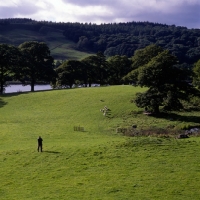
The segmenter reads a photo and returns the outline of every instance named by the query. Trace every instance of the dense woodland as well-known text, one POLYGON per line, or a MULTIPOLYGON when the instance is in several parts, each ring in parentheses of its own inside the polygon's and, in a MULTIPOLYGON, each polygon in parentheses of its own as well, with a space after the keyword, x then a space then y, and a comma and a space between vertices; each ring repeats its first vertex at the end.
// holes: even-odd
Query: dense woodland
MULTIPOLYGON (((103 52, 106 57, 117 55, 125 55, 129 57, 134 55, 135 50, 141 49, 151 44, 155 44, 169 50, 174 55, 178 58, 179 64, 185 67, 191 67, 199 59, 200 51, 200 29, 189 29, 185 27, 155 23, 145 22, 136 22, 118 23, 100 24, 100 25, 88 23, 65 23, 63 22, 57 23, 46 21, 36 21, 29 19, 13 18, 15 19, 0 19, 0 32, 15 29, 20 29, 33 30, 44 34, 52 29, 61 31, 67 40, 73 40, 76 44, 76 48, 83 51, 88 51, 96 53, 100 51, 103 52)), ((0 43, 4 43, 1 40, 0 43)))

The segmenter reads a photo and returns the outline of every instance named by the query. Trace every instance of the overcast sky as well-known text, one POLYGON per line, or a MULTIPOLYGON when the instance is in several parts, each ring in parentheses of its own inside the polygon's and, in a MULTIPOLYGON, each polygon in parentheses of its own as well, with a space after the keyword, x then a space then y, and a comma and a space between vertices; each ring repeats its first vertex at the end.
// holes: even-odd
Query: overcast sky
POLYGON ((146 21, 159 23, 171 25, 174 24, 177 26, 185 26, 189 28, 200 28, 200 0, 0 0, 0 18, 29 18, 34 19, 39 21, 41 20, 57 22, 84 22, 98 23, 124 22, 139 21, 146 21))

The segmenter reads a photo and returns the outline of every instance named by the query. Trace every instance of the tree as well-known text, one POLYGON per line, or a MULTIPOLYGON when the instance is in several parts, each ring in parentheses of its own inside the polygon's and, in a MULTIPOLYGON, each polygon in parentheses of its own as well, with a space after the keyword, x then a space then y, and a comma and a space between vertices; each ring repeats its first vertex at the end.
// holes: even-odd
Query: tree
POLYGON ((99 83, 101 85, 106 83, 107 82, 108 72, 108 68, 106 59, 103 53, 101 52, 99 52, 95 55, 89 56, 82 60, 83 64, 84 62, 85 71, 87 72, 86 77, 87 75, 87 82, 89 82, 89 86, 91 86, 92 82, 99 83))
POLYGON ((96 55, 96 59, 94 65, 95 63, 95 69, 97 77, 97 83, 99 83, 101 85, 106 83, 108 74, 108 71, 106 58, 102 52, 98 52, 96 55))
POLYGON ((159 107, 162 106, 166 110, 178 110, 182 108, 181 99, 187 99, 188 95, 193 91, 193 87, 185 81, 187 77, 184 71, 174 66, 177 62, 176 57, 170 54, 168 50, 164 50, 154 57, 146 64, 134 70, 133 75, 135 72, 136 81, 136 85, 143 87, 148 87, 147 91, 143 93, 137 93, 135 101, 136 105, 152 112, 156 114, 159 113, 159 107))
POLYGON ((24 42, 23 44, 19 45, 19 48, 23 55, 24 59, 23 66, 21 71, 22 75, 21 81, 23 81, 28 78, 30 82, 31 87, 31 91, 34 91, 34 85, 35 85, 37 81, 46 81, 50 82, 55 75, 54 66, 54 60, 52 56, 50 55, 50 51, 48 47, 45 43, 41 42, 31 41, 29 42, 24 42))
POLYGON ((86 50, 89 49, 91 44, 90 43, 90 42, 86 36, 81 36, 79 39, 78 43, 77 44, 77 48, 82 50, 86 50))
POLYGON ((21 55, 17 47, 6 45, 8 44, 0 44, 0 93, 2 94, 4 90, 5 83, 11 78, 14 78, 18 70, 17 71, 20 62, 21 56, 21 55))
POLYGON ((163 51, 163 49, 161 47, 154 44, 152 44, 143 49, 136 50, 133 57, 131 58, 132 62, 132 69, 137 69, 137 68, 142 66, 147 63, 154 57, 158 55, 159 53, 163 51))
POLYGON ((193 74, 193 83, 196 87, 200 88, 200 60, 198 60, 198 62, 194 65, 193 72, 194 76, 193 74))
POLYGON ((123 56, 115 55, 117 56, 113 56, 108 59, 108 66, 109 76, 108 80, 109 84, 114 85, 118 85, 123 83, 122 79, 130 70, 131 61, 129 60, 127 56, 123 56))
POLYGON ((68 87, 72 88, 73 84, 75 84, 76 81, 81 79, 82 69, 82 63, 79 61, 73 60, 69 60, 64 62, 57 68, 55 70, 57 74, 57 78, 54 84, 53 85, 54 88, 68 88, 68 87))
POLYGON ((127 83, 135 83, 135 81, 137 74, 135 70, 151 61, 151 59, 158 55, 159 53, 163 51, 164 50, 160 47, 154 44, 152 44, 143 49, 136 50, 133 57, 131 59, 132 63, 131 67, 132 69, 127 75, 123 77, 123 81, 127 83))
POLYGON ((83 71, 82 76, 84 79, 84 84, 86 88, 88 84, 90 88, 93 82, 94 84, 96 81, 97 74, 95 65, 96 57, 97 56, 89 56, 80 61, 83 63, 83 71))

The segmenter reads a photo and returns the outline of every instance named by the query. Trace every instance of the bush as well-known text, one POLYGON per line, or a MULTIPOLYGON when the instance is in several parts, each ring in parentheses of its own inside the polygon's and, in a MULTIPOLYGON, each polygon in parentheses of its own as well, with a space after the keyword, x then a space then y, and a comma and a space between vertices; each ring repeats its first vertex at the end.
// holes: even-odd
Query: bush
POLYGON ((126 136, 130 137, 141 136, 147 136, 164 137, 173 137, 178 134, 182 133, 183 132, 182 130, 184 129, 179 129, 163 128, 159 128, 151 127, 147 129, 128 128, 124 128, 123 130, 125 131, 121 132, 121 133, 126 136))
POLYGON ((184 109, 189 111, 196 110, 196 111, 200 110, 200 98, 198 97, 193 96, 191 97, 190 98, 189 102, 184 101, 182 102, 183 104, 184 109))
POLYGON ((186 123, 182 123, 178 124, 175 128, 177 130, 188 130, 192 128, 192 126, 190 124, 186 123))

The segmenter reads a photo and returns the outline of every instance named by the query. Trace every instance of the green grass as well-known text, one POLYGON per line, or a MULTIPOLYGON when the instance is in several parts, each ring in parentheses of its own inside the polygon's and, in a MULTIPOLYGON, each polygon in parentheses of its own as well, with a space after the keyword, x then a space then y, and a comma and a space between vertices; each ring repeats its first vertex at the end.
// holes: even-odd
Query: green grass
POLYGON ((116 132, 116 127, 126 127, 137 123, 138 129, 150 126, 165 128, 170 125, 177 125, 181 123, 191 123, 198 126, 199 112, 181 113, 173 113, 173 121, 167 117, 159 118, 150 117, 140 114, 142 110, 135 107, 131 100, 137 92, 145 89, 128 86, 113 86, 111 87, 83 88, 29 93, 7 94, 1 96, 0 107, 0 161, 1 165, 0 198, 4 200, 50 199, 54 200, 79 199, 125 200, 136 199, 185 199, 199 199, 200 167, 199 161, 200 157, 200 137, 193 137, 183 140, 178 140, 174 138, 146 137, 126 137, 116 132), (44 141, 44 153, 37 153, 37 139, 40 134, 44 141), (99 111, 106 105, 110 110, 109 115, 105 116, 99 111), (74 126, 84 127, 84 132, 74 131, 74 126))
POLYGON ((35 41, 44 42, 48 45, 50 50, 51 50, 51 54, 54 58, 56 60, 64 60, 71 59, 80 60, 92 54, 89 52, 83 52, 76 49, 76 44, 71 41, 65 39, 65 38, 62 33, 62 31, 52 29, 52 30, 46 33, 39 32, 28 30, 19 29, 15 29, 11 31, 2 31, 0 34, 0 43, 5 43, 17 46, 23 43, 24 42, 31 41, 35 41))

